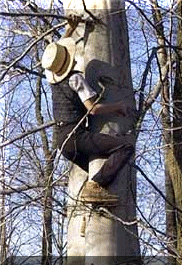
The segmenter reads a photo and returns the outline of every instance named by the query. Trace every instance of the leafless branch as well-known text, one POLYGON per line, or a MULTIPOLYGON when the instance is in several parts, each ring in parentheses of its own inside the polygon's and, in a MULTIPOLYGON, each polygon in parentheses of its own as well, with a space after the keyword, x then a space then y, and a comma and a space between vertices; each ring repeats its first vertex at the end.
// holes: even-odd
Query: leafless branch
MULTIPOLYGON (((0 16, 15 17, 50 17, 54 18, 61 19, 69 20, 69 17, 67 16, 60 15, 48 13, 34 13, 28 12, 23 13, 7 12, 0 12, 0 16)), ((83 20, 79 21, 81 22, 85 22, 84 18, 83 20)))
POLYGON ((95 16, 93 15, 91 11, 87 9, 86 5, 84 0, 82 0, 83 5, 84 9, 85 12, 89 14, 89 15, 93 20, 94 21, 99 24, 101 24, 105 26, 108 26, 104 23, 103 22, 103 21, 95 16))
POLYGON ((35 133, 39 131, 52 126, 56 124, 56 122, 55 121, 51 121, 47 123, 39 126, 38 127, 21 134, 14 138, 15 139, 8 140, 0 144, 0 148, 2 148, 8 145, 13 143, 14 142, 23 138, 33 133, 35 133))
MULTIPOLYGON (((3 195, 10 195, 14 193, 21 193, 21 192, 30 190, 40 188, 45 188, 45 185, 41 184, 30 185, 29 184, 22 186, 18 187, 14 187, 12 186, 7 189, 0 190, 0 194, 3 195)), ((63 181, 61 182, 62 181, 58 181, 53 185, 59 186, 63 186, 63 187, 67 186, 68 183, 63 181)))
POLYGON ((168 61, 166 65, 162 67, 161 72, 161 77, 156 84, 153 89, 151 93, 146 100, 145 103, 144 109, 145 111, 148 110, 155 101, 160 93, 161 89, 163 85, 163 83, 166 79, 168 75, 169 71, 169 63, 168 61))
POLYGON ((99 96, 95 101, 92 106, 92 108, 90 108, 82 118, 72 130, 68 135, 64 142, 63 142, 60 153, 62 153, 62 149, 63 150, 65 145, 67 142, 75 132, 80 125, 88 116, 93 109, 95 105, 99 102, 103 95, 105 91, 105 88, 101 82, 99 82, 99 84, 102 89, 102 90, 99 96))
MULTIPOLYGON (((149 24, 150 26, 151 24, 152 28, 156 30, 156 32, 160 34, 159 30, 156 26, 156 25, 151 22, 153 21, 151 21, 140 7, 132 1, 131 0, 127 0, 125 1, 129 3, 136 8, 136 11, 137 9, 149 24)), ((164 37, 165 42, 170 46, 171 46, 171 43, 164 37)), ((174 46, 175 53, 176 52, 178 51, 176 50, 174 46)))
POLYGON ((147 62, 146 67, 144 71, 142 80, 140 90, 139 106, 139 110, 138 111, 140 116, 140 112, 141 113, 143 109, 144 99, 144 90, 146 85, 146 81, 149 70, 151 66, 151 63, 153 59, 156 54, 156 48, 154 48, 153 47, 152 52, 147 62))
POLYGON ((131 221, 125 221, 113 214, 105 208, 103 207, 99 207, 98 211, 100 211, 98 212, 104 214, 104 216, 109 218, 112 219, 113 219, 121 223, 126 226, 129 226, 136 225, 138 221, 137 220, 131 221))
POLYGON ((24 57, 34 46, 36 44, 46 36, 48 35, 56 29, 63 27, 68 23, 66 22, 62 23, 61 23, 53 27, 44 33, 38 38, 30 44, 28 48, 18 57, 8 66, 6 70, 2 75, 0 78, 0 81, 2 81, 5 76, 8 72, 11 67, 14 67, 17 62, 24 58, 24 57))

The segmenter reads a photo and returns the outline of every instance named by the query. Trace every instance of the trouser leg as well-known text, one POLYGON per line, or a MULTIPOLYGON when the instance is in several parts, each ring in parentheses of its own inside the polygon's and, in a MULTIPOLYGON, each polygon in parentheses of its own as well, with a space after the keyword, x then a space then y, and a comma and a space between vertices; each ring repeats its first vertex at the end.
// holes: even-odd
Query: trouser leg
POLYGON ((129 146, 124 148, 119 149, 111 154, 101 168, 98 173, 96 173, 92 179, 98 183, 103 187, 107 186, 114 181, 115 177, 116 177, 118 172, 123 168, 128 161, 132 154, 133 154, 134 150, 133 146, 129 146))
POLYGON ((108 158, 101 168, 98 173, 96 173, 92 179, 97 182, 104 187, 110 184, 114 180, 118 173, 125 165, 128 161, 131 156, 134 152, 134 147, 130 142, 127 137, 123 136, 124 137, 116 137, 105 134, 97 133, 86 133, 80 137, 80 140, 78 136, 77 144, 78 150, 87 154, 88 156, 93 155, 100 157, 105 155, 108 158))

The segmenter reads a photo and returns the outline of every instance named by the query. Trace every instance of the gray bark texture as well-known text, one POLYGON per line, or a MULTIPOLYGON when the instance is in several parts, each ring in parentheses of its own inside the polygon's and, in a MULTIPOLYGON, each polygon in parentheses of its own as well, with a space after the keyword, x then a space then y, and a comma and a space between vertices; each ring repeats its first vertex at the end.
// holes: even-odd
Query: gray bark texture
MULTIPOLYGON (((124 257, 131 258, 140 256, 139 244, 137 236, 137 229, 136 225, 126 226, 115 220, 96 211, 91 205, 82 205, 77 199, 83 185, 85 181, 91 178, 99 170, 103 163, 103 159, 98 159, 92 158, 89 165, 89 175, 78 167, 73 165, 70 175, 69 186, 68 219, 68 264, 92 264, 96 265, 103 264, 115 264, 113 257, 124 257)), ((120 1, 90 1, 84 1, 88 10, 96 17, 102 19, 103 24, 96 23, 91 27, 86 25, 80 24, 74 33, 73 38, 78 39, 84 37, 77 45, 77 54, 76 59, 78 63, 78 69, 84 71, 88 62, 93 59, 101 60, 117 68, 118 74, 118 82, 120 89, 115 86, 106 86, 105 96, 102 98, 102 102, 122 100, 130 107, 134 108, 135 105, 131 77, 128 38, 127 26, 124 8, 124 3, 121 5, 120 1)), ((119 196, 119 205, 112 207, 104 207, 111 213, 125 221, 133 221, 136 217, 136 209, 135 205, 136 191, 136 175, 132 168, 127 164, 118 175, 114 181, 108 188, 109 191, 119 196)), ((102 116, 93 119, 93 130, 111 134, 122 135, 132 128, 134 121, 132 117, 108 117, 102 116)), ((83 9, 83 3, 78 1, 71 0, 66 2, 64 7, 67 14, 83 14, 85 18, 90 16, 83 9)), ((131 135, 131 141, 134 141, 135 136, 131 135)), ((132 260, 129 264, 136 264, 132 260)))

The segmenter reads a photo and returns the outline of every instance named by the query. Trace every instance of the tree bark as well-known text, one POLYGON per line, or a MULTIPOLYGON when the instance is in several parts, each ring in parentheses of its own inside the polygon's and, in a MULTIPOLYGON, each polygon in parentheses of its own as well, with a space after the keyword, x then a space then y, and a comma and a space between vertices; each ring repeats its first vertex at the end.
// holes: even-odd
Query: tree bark
MULTIPOLYGON (((118 69, 120 76, 118 80, 120 89, 117 93, 113 86, 112 89, 106 88, 106 94, 105 101, 110 101, 111 97, 113 101, 120 100, 125 100, 130 107, 134 107, 134 102, 131 77, 128 43, 128 36, 126 19, 124 9, 124 3, 120 4, 120 1, 85 1, 86 8, 97 18, 102 18, 102 23, 95 23, 91 26, 87 23, 83 29, 83 25, 78 26, 73 36, 76 40, 84 36, 83 41, 79 42, 77 49, 76 61, 80 64, 78 69, 84 72, 86 64, 93 59, 97 59, 108 63, 118 69), (122 9, 122 12, 116 12, 122 9)), ((69 264, 73 264, 82 257, 86 264, 110 264, 112 257, 116 257, 120 256, 127 257, 135 257, 140 255, 136 226, 128 227, 127 228, 114 220, 102 216, 92 209, 69 200, 68 247, 68 256, 69 264), (104 262, 100 257, 104 257, 104 262), (83 227, 84 229, 80 232, 83 227)), ((118 207, 108 207, 109 211, 126 221, 133 221, 136 216, 135 204, 136 186, 135 172, 127 165, 118 175, 115 181, 109 186, 109 190, 117 194, 120 199, 118 207)), ((98 159, 92 158, 89 167, 89 176, 74 164, 71 174, 69 184, 70 196, 76 199, 85 181, 93 176, 100 168, 103 163, 103 159, 98 159)), ((117 118, 113 117, 108 120, 105 116, 93 120, 93 130, 111 134, 117 134, 121 135, 129 130, 133 124, 133 120, 131 118, 117 118)), ((83 1, 66 1, 64 8, 68 14, 73 13, 82 14, 88 16, 83 9, 83 1)))

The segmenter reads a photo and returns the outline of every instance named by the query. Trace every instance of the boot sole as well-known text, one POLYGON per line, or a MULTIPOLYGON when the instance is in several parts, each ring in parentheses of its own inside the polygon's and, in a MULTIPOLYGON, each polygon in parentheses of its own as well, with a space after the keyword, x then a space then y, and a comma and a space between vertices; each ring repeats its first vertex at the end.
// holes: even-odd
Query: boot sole
POLYGON ((81 201, 89 203, 107 203, 118 202, 118 199, 103 199, 89 198, 81 198, 81 201))

